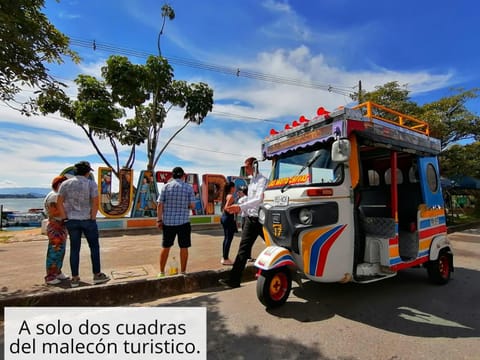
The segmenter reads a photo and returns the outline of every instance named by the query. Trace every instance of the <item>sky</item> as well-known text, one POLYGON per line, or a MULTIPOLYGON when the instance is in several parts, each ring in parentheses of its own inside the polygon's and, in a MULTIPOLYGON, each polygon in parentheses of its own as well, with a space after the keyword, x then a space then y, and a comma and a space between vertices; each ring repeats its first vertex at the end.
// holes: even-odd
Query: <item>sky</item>
MULTIPOLYGON (((420 104, 431 102, 453 94, 452 89, 471 89, 480 85, 480 52, 476 46, 480 5, 475 2, 443 0, 403 1, 370 0, 361 2, 356 0, 291 1, 271 0, 171 0, 167 3, 174 9, 176 16, 172 21, 167 20, 160 41, 161 52, 174 68, 175 79, 196 83, 205 81, 214 91, 214 106, 201 125, 190 124, 168 145, 155 170, 168 170, 181 165, 187 173, 237 175, 244 160, 251 155, 261 159, 261 141, 268 135, 271 128, 280 129, 302 115, 311 119, 320 105, 329 110, 353 104, 348 94, 358 91, 359 80, 364 90, 370 91, 392 80, 407 87, 413 100, 420 104)), ((100 70, 110 55, 126 55, 132 63, 144 64, 148 55, 158 55, 157 41, 162 21, 161 10, 164 1, 142 0, 46 0, 43 11, 53 25, 71 39, 71 46, 83 60, 77 65, 66 59, 62 65, 48 65, 51 75, 68 85, 67 93, 75 98, 76 90, 73 80, 80 74, 88 74, 101 79, 100 70), (93 41, 99 45, 93 50, 93 41)), ((81 129, 58 114, 26 117, 0 103, 0 187, 49 187, 51 179, 67 167, 81 160, 89 160, 95 169, 104 165, 81 129)), ((159 150, 184 123, 182 109, 173 109, 169 113, 159 141, 159 150)), ((146 144, 137 149, 134 168, 136 176, 147 167, 146 144)), ((98 140, 99 147, 110 160, 114 159, 108 142, 98 140)), ((467 107, 477 115, 480 110, 480 100, 468 102, 467 107)), ((266 161, 261 163, 260 170, 268 176, 270 164, 266 161)), ((127 160, 127 149, 121 149, 121 165, 127 160)), ((21 96, 31 96, 33 89, 25 89, 21 96)))

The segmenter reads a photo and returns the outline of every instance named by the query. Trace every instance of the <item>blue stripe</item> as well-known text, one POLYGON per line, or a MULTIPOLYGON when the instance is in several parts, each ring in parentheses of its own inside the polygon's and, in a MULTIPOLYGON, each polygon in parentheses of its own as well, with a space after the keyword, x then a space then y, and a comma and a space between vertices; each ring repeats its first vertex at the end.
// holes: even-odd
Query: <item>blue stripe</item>
POLYGON ((293 261, 293 260, 292 256, 286 254, 286 255, 283 256, 276 261, 275 260, 275 264, 277 264, 283 261, 287 261, 288 260, 293 261))
POLYGON ((309 265, 310 274, 315 274, 319 257, 320 250, 323 245, 342 225, 338 225, 320 236, 320 238, 315 241, 312 246, 310 253, 310 267, 309 265))
POLYGON ((429 254, 429 250, 425 250, 420 252, 419 253, 418 258, 422 257, 430 255, 429 254))

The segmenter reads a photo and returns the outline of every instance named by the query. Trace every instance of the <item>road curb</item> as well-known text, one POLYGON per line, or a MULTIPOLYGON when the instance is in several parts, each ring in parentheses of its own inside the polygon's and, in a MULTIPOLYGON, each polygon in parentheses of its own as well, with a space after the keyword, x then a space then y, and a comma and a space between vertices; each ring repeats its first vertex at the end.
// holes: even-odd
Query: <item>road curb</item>
MULTIPOLYGON (((226 278, 229 270, 208 270, 184 275, 173 276, 157 279, 146 279, 112 283, 101 285, 82 286, 78 288, 59 291, 25 295, 0 299, 1 315, 3 319, 5 307, 40 306, 117 306, 140 302, 146 302, 161 298, 195 292, 203 289, 217 287, 219 278, 226 278)), ((253 265, 248 265, 243 273, 242 282, 255 280, 256 269, 253 265)))

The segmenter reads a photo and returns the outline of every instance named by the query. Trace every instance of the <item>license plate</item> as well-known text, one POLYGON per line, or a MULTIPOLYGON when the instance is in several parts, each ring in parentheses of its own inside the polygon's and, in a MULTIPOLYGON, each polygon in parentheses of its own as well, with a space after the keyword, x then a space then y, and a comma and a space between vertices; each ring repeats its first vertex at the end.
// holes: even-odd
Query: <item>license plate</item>
POLYGON ((289 197, 286 195, 279 195, 274 198, 274 206, 287 206, 289 203, 289 197))

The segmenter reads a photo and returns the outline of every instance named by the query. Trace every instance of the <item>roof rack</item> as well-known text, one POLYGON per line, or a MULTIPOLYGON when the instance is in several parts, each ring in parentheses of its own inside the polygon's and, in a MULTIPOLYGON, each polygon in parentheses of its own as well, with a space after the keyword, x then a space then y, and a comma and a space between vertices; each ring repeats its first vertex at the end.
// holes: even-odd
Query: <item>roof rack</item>
POLYGON ((364 115, 372 121, 375 119, 399 126, 428 136, 430 135, 428 123, 411 116, 404 114, 375 103, 370 101, 354 106, 353 109, 361 109, 364 115))

